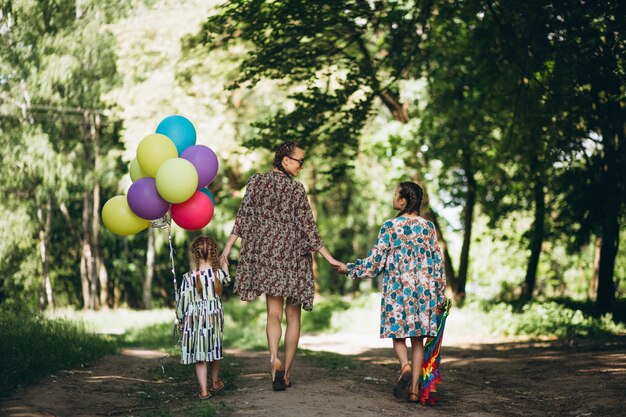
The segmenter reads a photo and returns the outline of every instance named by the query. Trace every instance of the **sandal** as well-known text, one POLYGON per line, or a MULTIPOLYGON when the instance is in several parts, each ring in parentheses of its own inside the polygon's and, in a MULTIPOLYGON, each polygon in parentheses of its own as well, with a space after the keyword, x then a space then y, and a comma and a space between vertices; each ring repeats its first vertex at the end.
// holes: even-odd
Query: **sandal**
POLYGON ((216 392, 220 391, 224 388, 225 384, 221 379, 219 379, 214 383, 217 384, 217 388, 213 388, 213 382, 208 390, 208 391, 212 392, 216 392))
POLYGON ((276 359, 272 363, 272 390, 277 391, 284 391, 287 387, 285 379, 285 372, 282 366, 282 362, 278 358, 274 358, 276 359))
POLYGON ((415 403, 420 402, 419 393, 417 392, 408 391, 408 402, 415 403))
POLYGON ((198 398, 201 400, 205 400, 210 398, 211 396, 211 394, 208 390, 206 394, 207 395, 203 395, 202 391, 201 389, 198 395, 198 398))
POLYGON ((404 364, 401 369, 401 373, 395 384, 393 391, 394 396, 399 399, 407 399, 408 395, 409 395, 408 388, 410 384, 412 376, 411 365, 409 364, 404 364))
POLYGON ((287 385, 284 378, 285 374, 285 371, 281 369, 275 371, 275 375, 272 384, 272 389, 275 391, 282 391, 286 390, 287 386, 287 385))

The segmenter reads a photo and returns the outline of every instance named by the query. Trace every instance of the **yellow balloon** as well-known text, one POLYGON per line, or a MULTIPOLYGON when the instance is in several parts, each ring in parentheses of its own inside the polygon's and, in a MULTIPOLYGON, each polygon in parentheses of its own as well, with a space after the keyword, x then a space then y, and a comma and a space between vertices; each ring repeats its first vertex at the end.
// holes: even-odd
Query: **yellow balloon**
POLYGON ((139 144, 137 150, 137 161, 142 171, 149 177, 155 177, 161 165, 167 160, 178 157, 178 152, 175 144, 166 136, 157 133, 146 136, 139 144))
POLYGON ((183 202, 189 199, 195 193, 198 183, 198 175, 196 170, 192 163, 182 158, 176 158, 165 161, 160 168, 156 176, 156 187, 161 197, 167 201, 174 204, 183 202))
POLYGON ((139 164, 137 160, 137 158, 136 158, 131 161, 129 168, 129 172, 131 180, 132 181, 134 182, 139 179, 144 177, 148 177, 148 175, 144 173, 139 164))
POLYGON ((105 226, 113 233, 124 236, 135 234, 147 228, 150 224, 150 222, 135 215, 128 205, 126 196, 121 195, 110 198, 105 204, 102 210, 102 220, 105 226))

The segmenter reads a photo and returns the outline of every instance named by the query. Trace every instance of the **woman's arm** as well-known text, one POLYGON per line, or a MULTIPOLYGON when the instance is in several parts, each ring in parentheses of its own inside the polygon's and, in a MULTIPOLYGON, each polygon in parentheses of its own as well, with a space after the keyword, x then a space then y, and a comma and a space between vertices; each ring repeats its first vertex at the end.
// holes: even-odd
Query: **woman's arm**
POLYGON ((323 245, 322 247, 318 249, 318 253, 323 256, 326 260, 336 271, 341 272, 347 271, 347 268, 345 264, 335 259, 323 245))
POLYGON ((235 234, 231 234, 227 240, 222 253, 219 260, 220 266, 224 271, 228 271, 229 262, 228 259, 231 250, 235 243, 239 237, 235 234))

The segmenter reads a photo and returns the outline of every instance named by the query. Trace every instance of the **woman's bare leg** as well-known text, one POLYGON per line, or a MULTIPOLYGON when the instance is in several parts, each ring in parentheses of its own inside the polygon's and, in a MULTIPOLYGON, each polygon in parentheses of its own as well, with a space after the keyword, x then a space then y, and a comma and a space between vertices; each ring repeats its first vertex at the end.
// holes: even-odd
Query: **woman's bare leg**
POLYGON ((286 303, 285 313, 286 312, 287 325, 285 337, 285 382, 289 385, 289 373, 294 361, 299 342, 301 318, 301 306, 292 304, 289 298, 286 303))
POLYGON ((266 295, 267 314, 266 331, 268 342, 268 347, 270 355, 270 362, 272 366, 272 380, 274 377, 274 371, 282 366, 278 356, 278 350, 280 341, 282 334, 282 329, 281 325, 283 314, 283 298, 278 296, 274 296, 266 295))

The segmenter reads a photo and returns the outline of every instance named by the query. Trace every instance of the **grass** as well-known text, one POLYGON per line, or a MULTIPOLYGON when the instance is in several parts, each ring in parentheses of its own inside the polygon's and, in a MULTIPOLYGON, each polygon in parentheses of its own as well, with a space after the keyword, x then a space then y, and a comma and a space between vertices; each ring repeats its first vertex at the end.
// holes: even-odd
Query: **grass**
MULTIPOLYGON (((58 310, 46 316, 25 312, 5 310, 0 310, 0 396, 7 396, 20 384, 28 384, 40 377, 62 369, 79 366, 106 354, 113 354, 121 347, 133 346, 164 350, 173 356, 177 354, 177 335, 173 334, 174 312, 170 309, 143 311, 121 310, 93 312, 58 310)), ((449 341, 458 336, 466 335, 476 341, 502 336, 552 337, 561 339, 595 337, 607 337, 626 334, 624 315, 626 300, 618 300, 616 321, 609 314, 599 318, 593 315, 593 304, 589 302, 561 299, 531 302, 523 307, 504 302, 470 300, 462 308, 454 307, 446 329, 449 341)), ((302 333, 330 332, 350 334, 359 333, 377 337, 380 303, 380 296, 376 294, 363 294, 352 299, 335 297, 329 297, 316 301, 314 312, 302 312, 302 333)), ((262 299, 248 304, 232 298, 224 302, 226 319, 224 341, 224 347, 265 351, 267 344, 265 333, 265 305, 262 299)), ((336 369, 352 369, 359 364, 349 357, 303 350, 302 354, 321 367, 336 369)), ((165 377, 177 381, 186 380, 194 384, 193 369, 176 364, 166 369, 165 377)), ((188 410, 190 415, 209 415, 209 411, 201 411, 188 410)), ((149 398, 158 400, 159 394, 148 393, 149 398)), ((172 393, 170 401, 177 400, 172 393)))
POLYGON ((10 394, 17 386, 30 383, 40 377, 65 368, 80 366, 101 356, 115 353, 117 349, 116 343, 108 338, 87 332, 81 324, 64 320, 51 320, 44 317, 30 312, 0 311, 0 374, 0 397, 4 397, 10 394))

